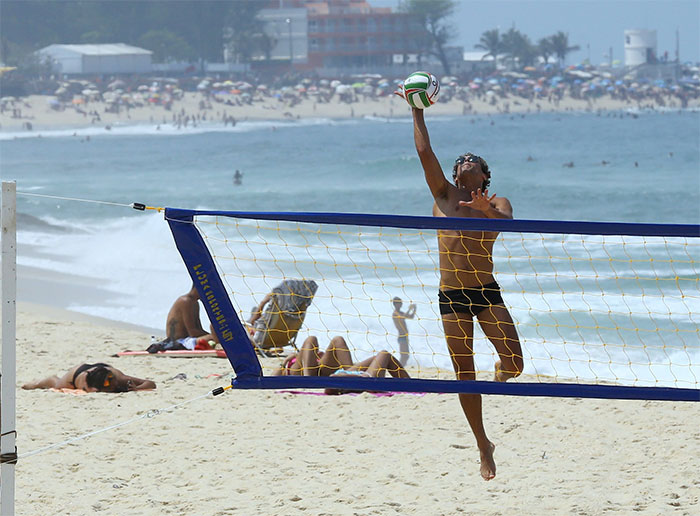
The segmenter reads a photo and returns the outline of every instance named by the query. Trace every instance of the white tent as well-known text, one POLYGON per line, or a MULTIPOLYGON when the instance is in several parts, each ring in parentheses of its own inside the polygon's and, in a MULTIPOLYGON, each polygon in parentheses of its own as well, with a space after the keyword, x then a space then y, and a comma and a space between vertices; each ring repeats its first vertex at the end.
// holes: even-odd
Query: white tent
POLYGON ((36 52, 42 57, 50 59, 56 71, 65 74, 113 74, 146 73, 152 72, 151 51, 121 43, 113 44, 88 44, 84 45, 62 44, 53 44, 36 52))

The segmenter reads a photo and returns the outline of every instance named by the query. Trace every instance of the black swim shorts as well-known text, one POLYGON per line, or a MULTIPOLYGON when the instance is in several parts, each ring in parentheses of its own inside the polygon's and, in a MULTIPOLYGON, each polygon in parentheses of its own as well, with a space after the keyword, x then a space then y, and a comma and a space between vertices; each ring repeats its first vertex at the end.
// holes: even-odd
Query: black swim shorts
POLYGON ((473 287, 461 289, 439 291, 439 302, 440 312, 442 315, 464 313, 473 316, 477 316, 481 311, 493 305, 504 304, 498 283, 494 282, 480 287, 473 287))

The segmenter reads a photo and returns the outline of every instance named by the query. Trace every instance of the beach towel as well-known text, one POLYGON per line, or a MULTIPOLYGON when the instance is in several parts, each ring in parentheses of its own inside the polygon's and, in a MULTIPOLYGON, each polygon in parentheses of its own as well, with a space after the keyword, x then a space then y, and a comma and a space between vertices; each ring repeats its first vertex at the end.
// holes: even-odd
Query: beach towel
POLYGON ((326 392, 291 390, 277 390, 276 393, 282 393, 298 395, 313 395, 317 396, 340 395, 350 395, 355 396, 366 393, 378 397, 391 397, 398 394, 404 394, 420 396, 424 396, 426 393, 407 392, 399 391, 372 392, 370 391, 347 391, 334 394, 327 394, 326 392))

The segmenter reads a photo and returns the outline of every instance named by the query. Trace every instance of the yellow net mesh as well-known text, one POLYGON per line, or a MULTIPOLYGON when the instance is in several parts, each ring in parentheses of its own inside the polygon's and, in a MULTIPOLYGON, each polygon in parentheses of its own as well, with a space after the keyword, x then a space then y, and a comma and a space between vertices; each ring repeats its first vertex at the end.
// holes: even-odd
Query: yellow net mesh
MULTIPOLYGON (((540 382, 610 383, 633 386, 700 387, 700 301, 699 278, 700 244, 697 238, 503 233, 485 247, 493 244, 493 273, 519 339, 524 366, 521 380, 540 382)), ((227 217, 197 216, 195 222, 209 248, 240 319, 246 321, 262 299, 284 281, 292 279, 312 281, 318 286, 300 322, 286 317, 276 323, 283 340, 300 346, 310 336, 315 336, 322 350, 334 336, 343 336, 356 362, 385 350, 405 362, 411 377, 454 379, 453 359, 447 347, 438 298, 441 272, 436 231, 238 219, 227 217), (398 314, 394 314, 394 297, 402 299, 398 314)), ((493 379, 495 362, 500 358, 476 318, 473 324, 473 341, 465 348, 472 356, 477 379, 493 379)), ((272 374, 283 360, 263 360, 263 374, 272 374)), ((471 317, 460 315, 458 324, 471 324, 471 317)), ((474 264, 485 258, 475 253, 474 264)), ((461 333, 452 337, 464 340, 461 333)))

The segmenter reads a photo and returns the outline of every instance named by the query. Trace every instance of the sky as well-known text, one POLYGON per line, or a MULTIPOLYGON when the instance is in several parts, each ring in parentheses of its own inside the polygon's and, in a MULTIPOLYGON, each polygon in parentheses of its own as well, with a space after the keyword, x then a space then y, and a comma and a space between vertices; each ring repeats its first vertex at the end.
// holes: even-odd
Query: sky
MULTIPOLYGON (((478 43, 483 32, 497 27, 503 33, 513 26, 536 43, 539 39, 561 31, 569 34, 570 45, 580 45, 580 50, 569 54, 566 64, 578 64, 589 57, 592 64, 609 63, 608 52, 612 48, 613 58, 624 63, 624 31, 628 29, 651 29, 657 31, 657 50, 660 57, 668 50, 669 59, 675 59, 677 28, 679 33, 680 61, 700 62, 700 0, 460 0, 456 0, 457 6, 450 23, 456 30, 456 35, 448 44, 463 46, 465 51, 475 51, 474 45, 478 43)), ((368 0, 371 6, 396 8, 398 0, 368 0)))

